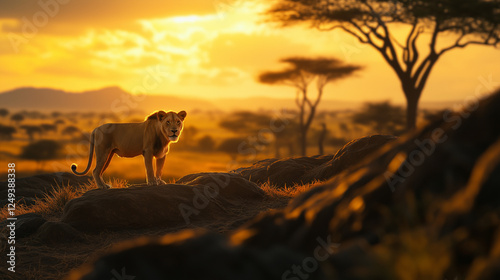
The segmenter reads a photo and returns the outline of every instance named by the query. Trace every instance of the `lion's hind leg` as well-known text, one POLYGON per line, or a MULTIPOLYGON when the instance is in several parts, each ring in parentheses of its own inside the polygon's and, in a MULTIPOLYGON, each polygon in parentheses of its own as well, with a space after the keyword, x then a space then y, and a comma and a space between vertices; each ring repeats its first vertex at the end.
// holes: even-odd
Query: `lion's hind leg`
POLYGON ((93 176, 96 183, 99 188, 104 189, 110 189, 108 188, 112 187, 105 183, 102 177, 102 175, 109 165, 110 162, 114 154, 114 150, 108 149, 99 153, 98 154, 96 150, 96 165, 93 171, 93 176))

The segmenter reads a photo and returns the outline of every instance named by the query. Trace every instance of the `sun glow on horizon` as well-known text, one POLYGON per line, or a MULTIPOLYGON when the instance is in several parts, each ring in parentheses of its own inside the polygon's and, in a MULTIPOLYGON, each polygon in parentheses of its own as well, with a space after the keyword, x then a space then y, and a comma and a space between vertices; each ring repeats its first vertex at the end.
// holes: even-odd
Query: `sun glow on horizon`
MULTIPOLYGON (((293 98, 293 90, 285 87, 261 85, 255 80, 259 72, 285 67, 278 60, 290 56, 334 56, 351 63, 365 66, 364 70, 357 75, 335 83, 329 86, 326 98, 352 101, 383 100, 404 101, 398 79, 383 59, 372 48, 360 44, 352 37, 339 31, 322 32, 304 27, 274 29, 262 22, 262 14, 267 7, 264 1, 237 1, 216 2, 198 11, 195 5, 182 13, 159 16, 161 7, 153 7, 151 11, 141 7, 143 15, 131 20, 127 20, 133 10, 125 11, 108 21, 98 18, 94 25, 90 11, 87 21, 72 21, 64 15, 55 17, 18 47, 18 53, 13 50, 9 36, 22 34, 22 21, 9 18, 1 19, 0 56, 2 82, 0 91, 26 86, 62 88, 71 91, 81 91, 114 85, 119 86, 131 92, 150 74, 161 69, 161 82, 155 87, 147 89, 147 93, 176 94, 195 97, 234 97, 271 96, 281 98, 293 98)), ((457 99, 456 95, 466 96, 474 91, 480 77, 484 77, 494 72, 500 59, 499 52, 490 48, 471 47, 443 57, 434 70, 422 99, 429 100, 457 99), (468 66, 468 71, 455 67, 456 62, 468 66)), ((69 4, 60 9, 73 9, 69 4)))

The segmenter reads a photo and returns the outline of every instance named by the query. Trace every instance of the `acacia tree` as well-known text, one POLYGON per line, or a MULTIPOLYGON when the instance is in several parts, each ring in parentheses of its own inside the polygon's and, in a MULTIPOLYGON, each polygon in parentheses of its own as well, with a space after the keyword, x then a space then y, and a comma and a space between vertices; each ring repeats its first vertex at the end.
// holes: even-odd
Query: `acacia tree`
POLYGON ((307 134, 315 115, 317 107, 321 100, 325 86, 332 81, 343 78, 362 68, 355 65, 347 65, 338 59, 330 58, 309 58, 292 57, 280 60, 290 65, 286 68, 277 72, 270 71, 259 74, 259 82, 267 84, 278 84, 291 86, 297 89, 296 99, 296 103, 299 109, 299 131, 302 157, 306 155, 307 138, 307 134), (308 94, 309 85, 315 81, 316 83, 317 94, 316 99, 312 99, 308 94))
POLYGON ((300 23, 309 23, 311 27, 321 30, 340 29, 357 38, 361 43, 369 45, 379 52, 385 60, 395 72, 401 83, 402 89, 407 101, 406 120, 408 130, 415 127, 418 108, 418 103, 431 71, 438 60, 442 55, 456 48, 463 48, 471 44, 480 45, 498 46, 500 41, 500 0, 341 0, 280 0, 267 11, 271 21, 279 22, 284 26, 300 23), (399 24, 407 25, 409 29, 404 41, 400 42, 396 39, 392 27, 399 24), (445 35, 452 35, 453 42, 443 46, 446 42, 438 44, 439 39, 445 35), (426 39, 425 50, 417 48, 423 44, 416 44, 426 39))

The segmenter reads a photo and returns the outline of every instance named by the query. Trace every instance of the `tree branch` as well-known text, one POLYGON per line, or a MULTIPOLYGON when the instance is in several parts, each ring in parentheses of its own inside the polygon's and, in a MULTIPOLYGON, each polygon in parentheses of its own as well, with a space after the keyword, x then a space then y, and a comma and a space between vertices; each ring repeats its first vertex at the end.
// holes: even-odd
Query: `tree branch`
POLYGON ((421 80, 415 80, 418 81, 418 85, 416 85, 416 89, 419 94, 421 94, 429 76, 432 69, 434 65, 437 61, 439 57, 440 56, 438 56, 433 59, 429 60, 428 65, 423 73, 421 78, 419 79, 421 80))
POLYGON ((479 45, 492 45, 494 46, 500 43, 500 38, 496 37, 494 43, 490 43, 490 40, 495 37, 494 36, 495 31, 498 25, 496 23, 490 31, 486 39, 482 41, 472 40, 464 43, 460 43, 465 36, 467 35, 463 29, 461 29, 461 35, 459 36, 454 44, 441 50, 438 54, 439 56, 453 49, 458 48, 463 48, 467 46, 472 44, 479 45))
POLYGON ((403 60, 407 67, 406 68, 406 72, 411 75, 413 68, 418 60, 419 56, 419 54, 418 50, 416 46, 416 42, 418 38, 423 31, 422 27, 418 28, 418 23, 416 20, 413 24, 412 29, 407 38, 406 45, 403 51, 403 60))

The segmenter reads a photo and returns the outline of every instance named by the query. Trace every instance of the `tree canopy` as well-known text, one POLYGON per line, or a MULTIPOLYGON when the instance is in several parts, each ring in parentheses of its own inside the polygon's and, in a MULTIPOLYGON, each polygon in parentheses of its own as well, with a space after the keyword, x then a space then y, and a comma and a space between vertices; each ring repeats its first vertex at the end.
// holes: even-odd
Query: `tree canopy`
POLYGON ((481 45, 499 46, 500 40, 500 0, 339 0, 279 0, 269 9, 268 14, 271 21, 279 22, 282 26, 286 26, 299 23, 308 23, 311 27, 323 30, 341 29, 358 39, 361 43, 368 44, 378 51, 395 72, 401 82, 402 88, 407 100, 407 125, 410 129, 415 126, 418 102, 433 67, 441 55, 453 49, 465 47, 472 44, 481 45), (397 38, 391 29, 396 24, 409 26, 408 32, 403 40, 397 38), (440 41, 441 35, 451 35, 452 41, 440 41), (416 41, 427 39, 425 51, 416 41))
POLYGON ((264 72, 259 75, 259 80, 261 83, 272 84, 280 84, 287 85, 298 88, 302 91, 307 90, 308 85, 316 78, 318 89, 322 91, 325 85, 330 82, 339 79, 349 76, 354 72, 362 68, 359 66, 346 64, 342 61, 335 58, 325 58, 321 57, 317 58, 295 57, 290 57, 279 60, 290 65, 286 68, 279 71, 272 71, 264 72))

